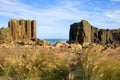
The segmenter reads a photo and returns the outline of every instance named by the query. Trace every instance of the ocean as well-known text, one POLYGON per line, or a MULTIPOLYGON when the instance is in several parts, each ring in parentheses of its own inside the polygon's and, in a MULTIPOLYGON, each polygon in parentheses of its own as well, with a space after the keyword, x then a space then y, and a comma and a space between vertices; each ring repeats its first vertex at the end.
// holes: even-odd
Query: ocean
POLYGON ((49 42, 53 45, 57 42, 62 42, 63 43, 69 40, 67 39, 43 39, 49 42))

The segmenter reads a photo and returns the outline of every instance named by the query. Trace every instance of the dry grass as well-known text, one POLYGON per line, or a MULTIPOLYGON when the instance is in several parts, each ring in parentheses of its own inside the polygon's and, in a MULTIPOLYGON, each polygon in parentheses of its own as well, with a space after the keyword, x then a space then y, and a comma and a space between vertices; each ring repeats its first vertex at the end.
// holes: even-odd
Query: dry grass
POLYGON ((68 50, 54 48, 48 47, 30 46, 22 46, 10 48, 5 48, 7 47, 0 48, 0 80, 116 80, 120 80, 120 48, 113 49, 109 48, 105 50, 104 51, 104 47, 99 45, 92 45, 87 48, 83 49, 81 53, 80 53, 77 51, 76 50, 71 52, 68 50), (75 70, 70 71, 72 67, 70 66, 72 63, 74 68, 75 66, 75 70))
POLYGON ((81 79, 79 80, 120 80, 120 51, 119 53, 120 49, 120 48, 112 49, 108 49, 102 52, 98 51, 95 51, 95 49, 97 48, 93 47, 92 46, 91 51, 88 49, 85 50, 84 52, 85 52, 81 58, 80 59, 78 63, 78 67, 82 68, 82 74, 80 78, 77 80, 81 79))
POLYGON ((26 48, 24 47, 7 48, 5 48, 1 49, 0 52, 2 52, 0 58, 0 76, 4 77, 4 79, 8 79, 13 80, 17 79, 18 80, 64 80, 62 79, 66 80, 68 78, 69 70, 69 64, 72 57, 73 56, 68 53, 64 52, 60 52, 59 50, 55 49, 45 48, 35 46, 33 47, 34 46, 26 48))

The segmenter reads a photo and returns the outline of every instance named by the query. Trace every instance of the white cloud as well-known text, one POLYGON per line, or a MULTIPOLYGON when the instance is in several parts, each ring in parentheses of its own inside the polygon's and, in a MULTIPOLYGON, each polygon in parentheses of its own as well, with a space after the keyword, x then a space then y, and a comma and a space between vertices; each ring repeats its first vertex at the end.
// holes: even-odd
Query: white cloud
POLYGON ((57 22, 55 21, 63 20, 76 19, 78 16, 78 12, 79 14, 79 15, 83 13, 86 13, 84 12, 80 12, 74 9, 76 8, 72 7, 76 4, 75 0, 74 2, 66 1, 65 6, 63 4, 62 6, 60 5, 54 6, 50 9, 36 9, 30 6, 26 5, 22 3, 17 0, 15 1, 17 2, 15 2, 11 0, 4 0, 6 1, 2 0, 4 1, 0 1, 0 12, 1 10, 0 15, 2 15, 9 16, 18 18, 33 19, 37 19, 38 21, 42 21, 42 23, 46 23, 49 24, 57 22), (70 10, 72 11, 69 11, 70 10))
POLYGON ((120 22, 120 10, 109 10, 111 11, 106 11, 105 14, 108 18, 114 21, 119 22, 120 22))
MULTIPOLYGON (((7 16, 13 18, 22 19, 20 18, 27 19, 36 19, 37 21, 37 30, 38 36, 42 35, 41 37, 43 38, 44 36, 48 37, 48 34, 53 34, 52 38, 53 37, 57 34, 60 34, 60 32, 61 32, 61 34, 56 36, 61 37, 62 34, 63 36, 64 37, 69 35, 65 32, 68 32, 69 29, 69 25, 73 22, 69 22, 69 24, 68 23, 64 24, 60 24, 60 22, 76 21, 80 21, 82 19, 87 19, 92 24, 96 26, 101 25, 103 25, 103 23, 108 25, 108 23, 106 23, 109 19, 112 20, 118 19, 120 22, 119 17, 120 17, 119 15, 120 11, 113 12, 109 11, 105 12, 93 11, 85 10, 81 9, 87 6, 86 5, 82 3, 85 3, 90 0, 56 0, 57 2, 57 4, 55 5, 53 5, 47 8, 36 8, 35 4, 36 5, 39 6, 39 2, 33 2, 33 3, 34 5, 30 5, 26 4, 21 2, 21 0, 0 0, 0 15, 3 16, 7 16), (61 27, 66 27, 67 25, 68 27, 64 29, 61 29, 61 27), (64 32, 63 32, 60 31, 65 30, 64 32), (52 30, 53 32, 49 31, 52 30), (78 7, 79 5, 79 9, 78 7), (112 14, 109 14, 110 13, 112 14)), ((90 6, 93 10, 95 8, 97 11, 96 7, 90 6)), ((92 1, 91 4, 92 6, 92 1)), ((40 0, 36 0, 38 1, 40 0)))
MULTIPOLYGON (((71 4, 75 4, 67 1, 66 4, 68 5, 63 6, 65 5, 61 6, 58 4, 55 6, 53 6, 49 9, 50 8, 46 9, 42 9, 34 8, 33 6, 29 5, 27 5, 23 3, 18 0, 0 0, 0 15, 3 16, 8 16, 8 17, 20 19, 20 18, 27 19, 36 19, 38 24, 37 23, 38 27, 37 32, 39 33, 40 31, 42 35, 43 32, 43 36, 44 35, 46 31, 42 30, 41 31, 41 27, 45 26, 49 29, 53 28, 57 30, 54 31, 55 33, 60 30, 54 27, 56 26, 57 27, 58 25, 58 28, 61 27, 60 24, 56 23, 62 20, 76 19, 74 18, 78 17, 72 13, 71 12, 67 10, 69 6, 71 9, 72 9, 74 5, 71 4)), ((52 31, 49 31, 46 29, 48 32, 48 33, 52 34, 50 32, 52 31)))

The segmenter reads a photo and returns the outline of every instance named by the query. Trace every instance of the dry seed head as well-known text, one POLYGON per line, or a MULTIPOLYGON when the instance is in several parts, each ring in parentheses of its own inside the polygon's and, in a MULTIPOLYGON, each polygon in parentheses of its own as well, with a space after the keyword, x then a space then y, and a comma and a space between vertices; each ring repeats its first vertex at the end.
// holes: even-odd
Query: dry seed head
POLYGON ((104 76, 103 72, 101 75, 100 73, 100 77, 103 77, 104 76))
POLYGON ((95 68, 92 69, 93 73, 98 67, 97 65, 93 67, 95 68))

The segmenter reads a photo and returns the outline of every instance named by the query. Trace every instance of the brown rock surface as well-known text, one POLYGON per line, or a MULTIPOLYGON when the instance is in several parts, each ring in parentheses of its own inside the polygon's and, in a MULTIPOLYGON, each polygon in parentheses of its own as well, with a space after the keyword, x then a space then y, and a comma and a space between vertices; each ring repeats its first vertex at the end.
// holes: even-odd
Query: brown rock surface
POLYGON ((50 46, 51 44, 47 41, 39 39, 37 39, 35 44, 37 45, 44 46, 50 46))
POLYGON ((0 43, 5 43, 13 41, 17 41, 27 39, 28 40, 32 40, 30 39, 35 40, 36 40, 36 21, 34 20, 30 21, 32 20, 19 20, 11 19, 8 24, 8 28, 5 29, 3 28, 0 29, 0 43))
POLYGON ((38 38, 36 36, 36 22, 37 21, 33 20, 32 20, 31 24, 32 22, 31 26, 32 32, 31 30, 31 35, 33 39, 34 39, 38 38))
POLYGON ((78 23, 74 23, 71 25, 70 25, 69 40, 71 42, 76 42, 81 44, 82 46, 84 42, 91 43, 97 43, 105 45, 106 44, 111 44, 117 46, 119 46, 120 44, 120 30, 116 29, 111 30, 107 29, 99 29, 92 26, 88 21, 82 20, 82 21, 78 23))
POLYGON ((57 42, 54 46, 58 48, 63 47, 63 43, 61 42, 57 42))

